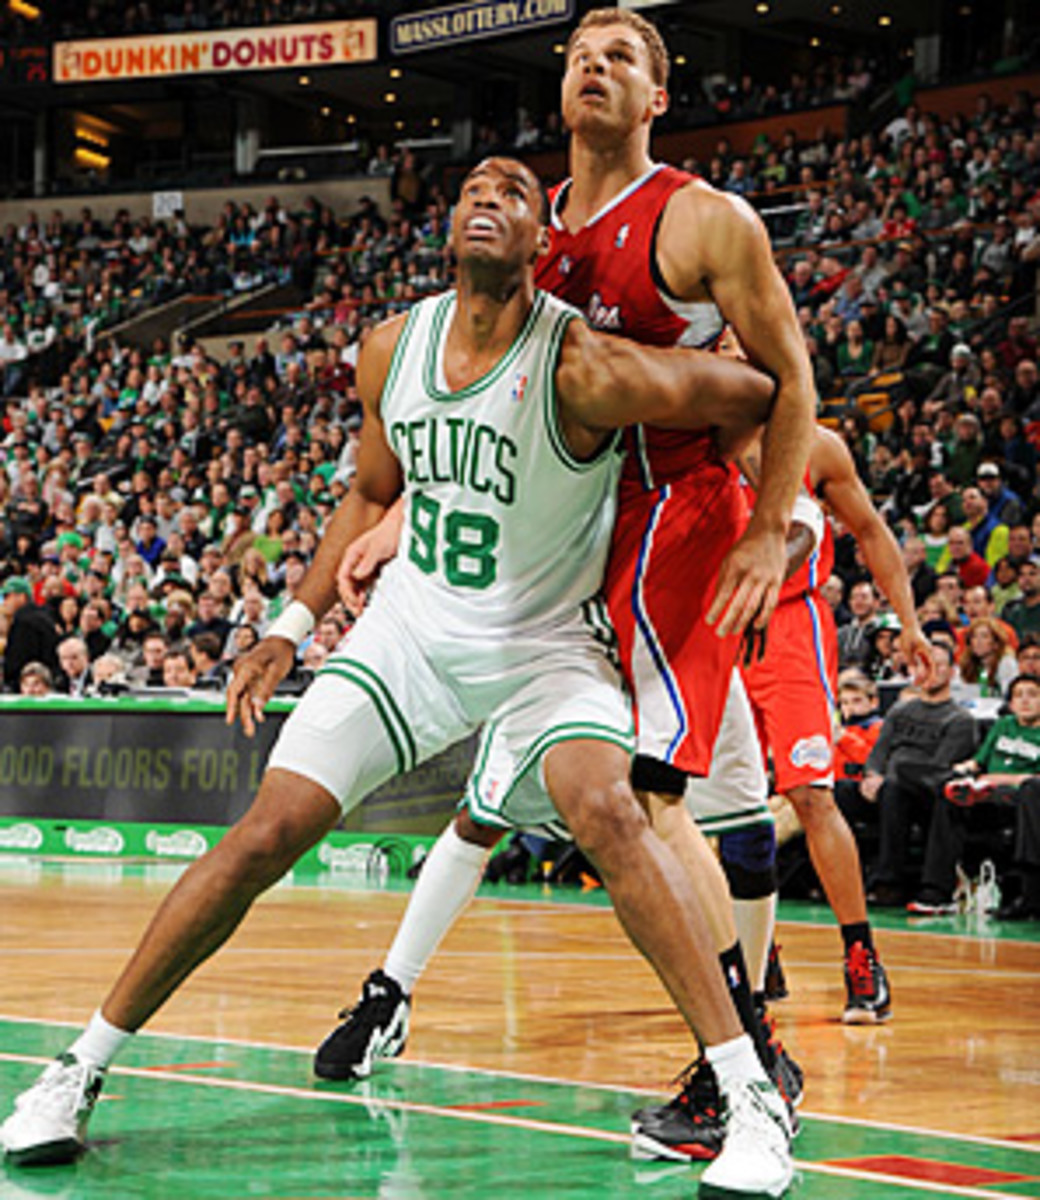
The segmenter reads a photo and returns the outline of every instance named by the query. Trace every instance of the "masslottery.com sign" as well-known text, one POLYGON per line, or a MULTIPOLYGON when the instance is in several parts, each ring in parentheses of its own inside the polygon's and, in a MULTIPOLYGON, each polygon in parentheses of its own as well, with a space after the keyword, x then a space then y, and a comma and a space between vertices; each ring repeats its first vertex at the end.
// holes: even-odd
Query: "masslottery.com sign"
POLYGON ((377 52, 377 22, 372 19, 279 26, 55 43, 54 49, 53 80, 58 83, 80 83, 122 81, 247 71, 313 68, 375 61, 377 52))
POLYGON ((472 0, 468 3, 456 4, 412 14, 395 17, 391 22, 390 31, 391 52, 396 55, 438 48, 490 37, 496 37, 571 20, 575 10, 574 0, 472 0))

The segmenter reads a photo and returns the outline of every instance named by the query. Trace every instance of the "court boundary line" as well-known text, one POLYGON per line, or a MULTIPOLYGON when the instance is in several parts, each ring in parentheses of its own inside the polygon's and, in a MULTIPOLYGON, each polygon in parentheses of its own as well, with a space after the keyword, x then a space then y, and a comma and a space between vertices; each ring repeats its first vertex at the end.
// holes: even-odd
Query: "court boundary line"
MULTIPOLYGON (((112 1075, 301 1100, 310 1102, 342 1104, 369 1109, 375 1104, 386 1109, 419 1115, 508 1128, 615 1145, 630 1146, 630 1135, 563 1123, 548 1122, 477 1110, 441 1107, 404 1100, 357 1096, 346 1092, 323 1091, 255 1081, 197 1076, 156 1069, 113 1066, 109 1070, 112 1075)), ((947 1197, 964 1197, 968 1200, 1021 1200, 1021 1195, 962 1185, 946 1185, 932 1181, 794 1159, 795 1171, 911 1189, 947 1197)), ((44 1066, 51 1060, 42 1056, 0 1052, 0 1061, 44 1066)))
MULTIPOLYGON (((635 1086, 627 1087, 512 1071, 468 1066, 425 1059, 396 1059, 393 1066, 469 1074, 563 1087, 581 1088, 621 1095, 658 1097, 668 1094, 662 1090, 635 1086)), ((871 1119, 821 1113, 800 1109, 800 1115, 817 1121, 936 1139, 943 1139, 1003 1150, 1040 1154, 1040 1146, 989 1137, 871 1119)), ((146 1030, 134 1036, 233 1046, 256 1050, 268 1050, 312 1056, 315 1049, 282 1043, 258 1042, 246 1039, 175 1033, 146 1030)), ((13 1016, 0 1013, 0 1022, 82 1030, 83 1022, 13 1016)), ((132 1068, 152 1077, 158 1077, 156 1072, 143 1068, 132 1068)), ((11 1054, 0 1051, 0 1061, 11 1058, 11 1054)), ((38 1058, 44 1064, 52 1060, 46 1058, 38 1058)), ((112 1071, 132 1069, 113 1067, 112 1071)), ((38 1061, 28 1055, 26 1061, 38 1061)), ((982 1195, 998 1195, 988 1191, 982 1195)))

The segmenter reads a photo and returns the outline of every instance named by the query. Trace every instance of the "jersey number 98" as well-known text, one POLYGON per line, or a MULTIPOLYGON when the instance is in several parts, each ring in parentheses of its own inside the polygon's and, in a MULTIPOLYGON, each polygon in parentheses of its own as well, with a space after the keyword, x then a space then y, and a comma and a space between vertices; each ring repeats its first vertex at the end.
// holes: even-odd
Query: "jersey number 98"
POLYGON ((438 558, 442 557, 444 578, 454 587, 482 590, 494 584, 497 573, 497 561, 494 554, 500 540, 500 527, 495 519, 485 514, 450 511, 441 520, 441 504, 422 493, 415 493, 412 500, 409 558, 424 574, 432 574, 438 569, 438 558))

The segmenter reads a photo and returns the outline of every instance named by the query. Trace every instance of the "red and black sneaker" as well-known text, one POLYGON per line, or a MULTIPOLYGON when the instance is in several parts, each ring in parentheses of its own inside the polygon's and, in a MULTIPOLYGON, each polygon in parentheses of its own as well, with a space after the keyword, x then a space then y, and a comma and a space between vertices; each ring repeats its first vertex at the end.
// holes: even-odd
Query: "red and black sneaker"
POLYGON ((714 1159, 722 1148, 724 1137, 721 1100, 714 1071, 704 1058, 699 1058, 676 1080, 682 1084, 676 1097, 664 1105, 643 1107, 632 1115, 632 1157, 644 1159, 661 1159, 684 1162, 692 1160, 702 1161, 714 1159))
POLYGON ((766 1000, 770 1002, 781 1000, 787 998, 789 994, 780 954, 781 947, 777 943, 771 942, 767 963, 764 985, 764 995, 766 1000))
POLYGON ((787 1102, 791 1114, 794 1137, 799 1132, 798 1123, 794 1116, 794 1109, 801 1104, 804 1093, 804 1072, 777 1036, 775 1022, 763 1006, 757 1009, 757 1013, 772 1062, 766 1064, 768 1073, 780 1093, 787 1102))
POLYGON ((847 998, 842 1020, 846 1025, 873 1024, 885 1021, 891 1016, 891 996, 886 973, 874 950, 856 941, 846 952, 844 968, 847 998))

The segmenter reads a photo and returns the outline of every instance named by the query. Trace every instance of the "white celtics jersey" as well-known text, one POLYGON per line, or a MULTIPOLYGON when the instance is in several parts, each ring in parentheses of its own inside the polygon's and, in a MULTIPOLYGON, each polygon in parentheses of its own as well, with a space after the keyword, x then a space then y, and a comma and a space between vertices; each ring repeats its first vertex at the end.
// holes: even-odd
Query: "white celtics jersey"
POLYGON ((381 413, 388 441, 402 464, 407 515, 392 576, 409 593, 412 610, 428 615, 447 631, 500 634, 540 625, 572 612, 600 588, 613 525, 620 458, 615 437, 592 459, 580 462, 569 453, 559 428, 554 380, 561 338, 577 311, 544 292, 537 292, 531 313, 512 346, 485 376, 454 393, 447 389, 443 368, 444 343, 456 307, 454 291, 415 304, 400 335, 382 394, 381 413))

